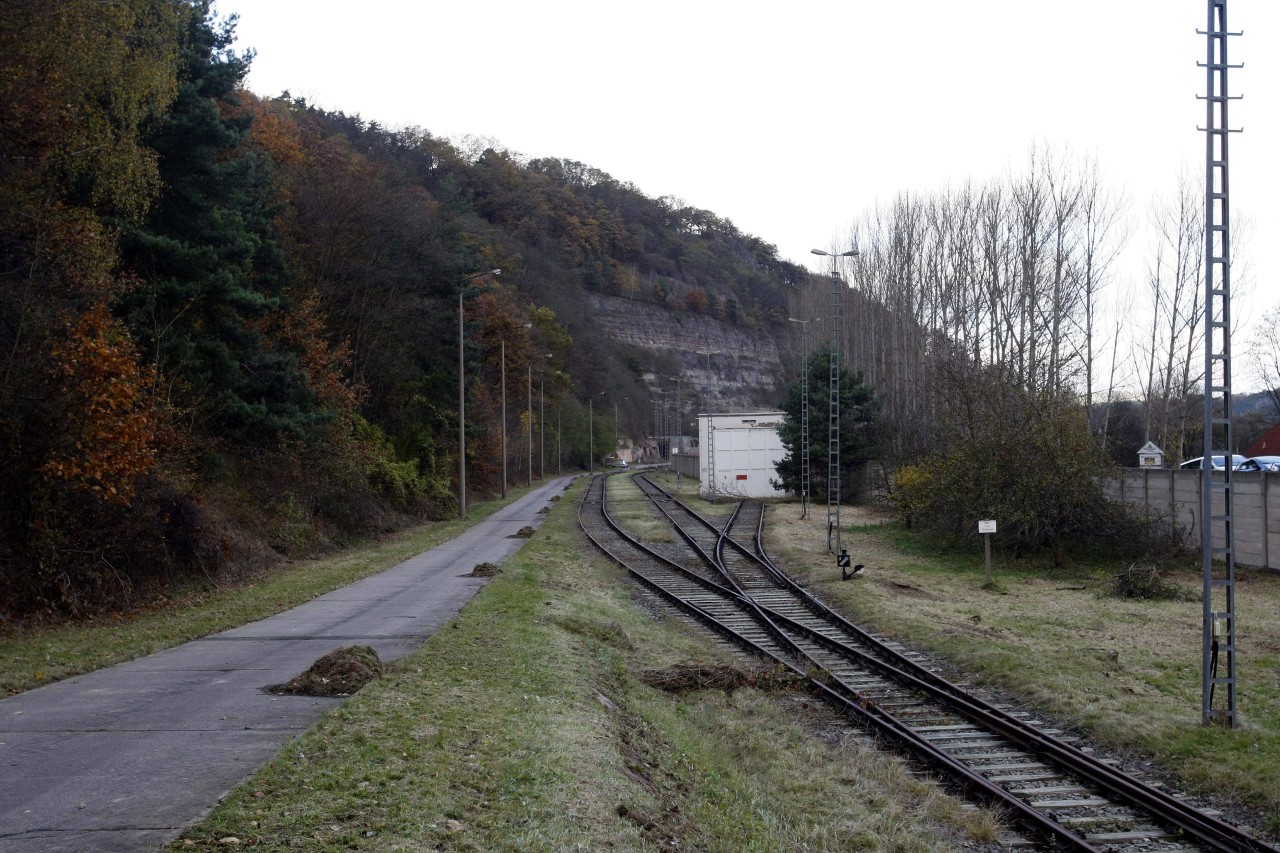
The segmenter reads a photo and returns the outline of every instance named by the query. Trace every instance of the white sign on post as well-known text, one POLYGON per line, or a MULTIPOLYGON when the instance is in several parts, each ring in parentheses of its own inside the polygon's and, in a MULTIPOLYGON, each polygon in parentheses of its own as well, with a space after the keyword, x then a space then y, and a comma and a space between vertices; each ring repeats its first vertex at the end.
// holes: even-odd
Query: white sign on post
POLYGON ((990 587, 993 583, 993 578, 991 568, 991 548, 990 535, 997 532, 997 522, 993 519, 978 520, 978 532, 983 535, 984 542, 985 572, 986 584, 990 587))

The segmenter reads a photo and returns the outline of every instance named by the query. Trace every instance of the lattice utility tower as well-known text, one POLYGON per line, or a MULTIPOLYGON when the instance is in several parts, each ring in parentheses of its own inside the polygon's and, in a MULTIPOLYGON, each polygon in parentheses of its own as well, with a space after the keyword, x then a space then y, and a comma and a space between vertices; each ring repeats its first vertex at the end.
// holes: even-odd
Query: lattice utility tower
POLYGON ((813 248, 812 254, 830 257, 832 265, 832 288, 831 292, 828 409, 827 541, 827 548, 834 554, 839 554, 841 547, 840 514, 841 479, 839 466, 840 456, 840 412, 839 375, 842 364, 842 342, 843 328, 842 317, 844 289, 838 270, 838 259, 842 257, 852 257, 858 254, 857 250, 834 254, 813 248))
POLYGON ((802 518, 808 518, 810 488, 810 447, 809 424, 808 367, 809 350, 808 325, 811 320, 802 320, 795 318, 788 318, 790 322, 801 324, 802 334, 802 355, 800 371, 801 405, 801 472, 802 518))
MULTIPOLYGON (((709 500, 714 503, 718 499, 715 447, 715 422, 710 403, 712 399, 709 388, 706 409, 708 430, 707 435, 707 446, 704 451, 707 455, 707 460, 709 483, 709 500)), ((712 384, 712 388, 718 397, 718 386, 711 368, 711 356, 719 354, 719 350, 695 351, 706 357, 707 370, 712 384)))
POLYGON ((1205 724, 1213 722, 1233 727, 1237 724, 1235 581, 1232 484, 1231 327, 1230 300, 1230 226, 1228 140, 1233 131, 1228 124, 1228 102, 1239 99, 1228 95, 1228 69, 1242 67, 1228 63, 1228 38, 1240 34, 1227 31, 1227 0, 1208 0, 1207 28, 1199 33, 1206 36, 1206 61, 1198 64, 1206 70, 1206 126, 1202 127, 1206 141, 1205 222, 1205 386, 1203 416, 1202 508, 1203 608, 1202 660, 1202 717, 1205 724), (1222 453, 1225 465, 1219 475, 1212 467, 1213 455, 1222 453))

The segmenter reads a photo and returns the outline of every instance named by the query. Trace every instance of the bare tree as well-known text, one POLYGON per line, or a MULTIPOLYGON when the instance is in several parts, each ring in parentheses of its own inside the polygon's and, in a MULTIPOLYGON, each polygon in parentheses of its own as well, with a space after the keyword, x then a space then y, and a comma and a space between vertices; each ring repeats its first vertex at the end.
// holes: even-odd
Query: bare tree
POLYGON ((1264 313, 1264 319, 1251 339, 1248 348, 1249 356, 1258 378, 1262 381, 1266 393, 1271 402, 1276 415, 1280 415, 1280 327, 1270 320, 1280 314, 1280 303, 1264 313))
POLYGON ((1176 194, 1153 200, 1150 215, 1156 242, 1154 255, 1147 279, 1151 324, 1145 354, 1145 369, 1139 374, 1143 392, 1148 438, 1156 441, 1177 461, 1181 460, 1182 446, 1192 432, 1194 400, 1189 399, 1201 381, 1203 369, 1198 356, 1199 330, 1203 313, 1202 281, 1203 267, 1203 218, 1202 195, 1194 180, 1184 172, 1180 177, 1176 194))

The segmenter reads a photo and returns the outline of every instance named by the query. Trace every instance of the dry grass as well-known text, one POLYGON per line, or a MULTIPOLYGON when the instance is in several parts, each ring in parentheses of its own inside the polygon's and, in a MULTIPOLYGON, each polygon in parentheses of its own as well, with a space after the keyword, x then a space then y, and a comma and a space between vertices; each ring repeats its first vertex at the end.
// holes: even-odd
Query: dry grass
POLYGON ((1143 600, 1113 596, 1116 578, 1128 564, 1078 566, 1065 572, 1029 563, 996 560, 994 589, 984 589, 981 552, 948 554, 923 552, 918 540, 899 528, 869 526, 846 533, 845 542, 856 562, 868 565, 864 578, 844 582, 824 546, 824 516, 801 521, 797 505, 785 504, 770 510, 769 546, 794 577, 874 630, 939 652, 982 681, 998 686, 1110 743, 1147 752, 1179 774, 1192 789, 1237 797, 1262 811, 1262 821, 1275 828, 1280 820, 1280 581, 1275 575, 1242 570, 1238 583, 1240 710, 1244 724, 1234 731, 1200 725, 1201 612, 1198 565, 1165 572, 1163 580, 1175 593, 1162 599, 1143 600), (895 537, 911 548, 897 547, 895 537))
POLYGON ((576 529, 572 501, 563 501, 538 533, 446 628, 290 746, 173 846, 175 850, 223 850, 220 838, 235 837, 254 849, 522 851, 675 849, 713 851, 838 850, 944 851, 993 834, 991 816, 961 809, 959 802, 905 773, 899 762, 871 749, 827 710, 779 684, 671 692, 644 684, 640 673, 723 669, 740 665, 697 631, 652 617, 617 567, 593 555, 576 529))
POLYGON ((642 541, 658 544, 670 544, 678 541, 678 537, 670 528, 670 523, 654 509, 651 502, 641 494, 628 475, 611 476, 607 481, 607 497, 609 514, 616 522, 642 541))

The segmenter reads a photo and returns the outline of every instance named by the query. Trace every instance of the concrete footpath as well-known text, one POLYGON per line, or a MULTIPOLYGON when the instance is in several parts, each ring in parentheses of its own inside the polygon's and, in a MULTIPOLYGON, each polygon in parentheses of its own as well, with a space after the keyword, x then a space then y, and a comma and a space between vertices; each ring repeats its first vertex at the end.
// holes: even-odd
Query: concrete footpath
POLYGON ((288 738, 307 729, 342 699, 270 695, 263 688, 288 681, 332 649, 353 644, 371 645, 386 662, 415 650, 458 611, 487 581, 466 576, 481 562, 501 563, 526 541, 511 537, 523 526, 539 526, 552 496, 561 494, 571 478, 552 481, 473 526, 457 538, 386 571, 272 617, 117 666, 65 680, 0 701, 0 851, 141 851, 158 849, 209 811, 224 794, 273 756, 288 738))

